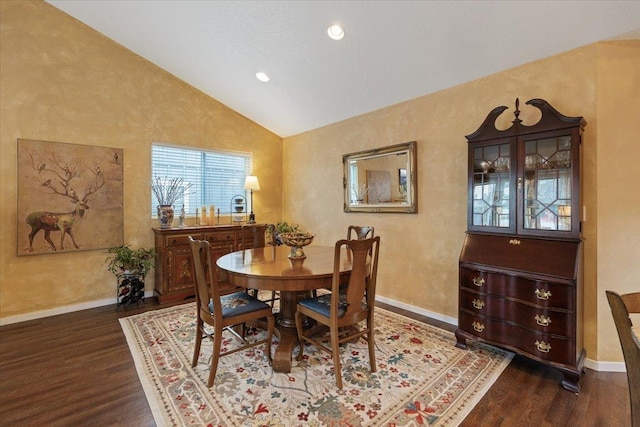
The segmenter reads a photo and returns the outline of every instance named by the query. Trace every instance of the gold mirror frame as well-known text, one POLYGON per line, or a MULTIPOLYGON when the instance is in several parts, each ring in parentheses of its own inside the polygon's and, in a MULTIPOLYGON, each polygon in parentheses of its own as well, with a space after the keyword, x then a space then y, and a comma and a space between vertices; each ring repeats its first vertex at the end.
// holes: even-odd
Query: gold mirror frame
POLYGON ((344 212, 406 213, 417 213, 417 151, 416 141, 405 143, 343 155, 344 212))

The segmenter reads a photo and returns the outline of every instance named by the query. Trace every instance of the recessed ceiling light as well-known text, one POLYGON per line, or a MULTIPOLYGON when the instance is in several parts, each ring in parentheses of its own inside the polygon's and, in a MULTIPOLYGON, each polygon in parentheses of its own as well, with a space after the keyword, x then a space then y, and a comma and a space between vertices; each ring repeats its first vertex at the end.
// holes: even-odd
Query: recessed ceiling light
POLYGON ((262 82, 267 82, 271 79, 270 78, 266 73, 262 72, 258 72, 257 74, 256 72, 256 78, 262 82))
POLYGON ((344 36, 345 35, 344 31, 340 25, 335 24, 335 25, 330 26, 327 31, 328 36, 332 39, 335 40, 341 40, 344 36))

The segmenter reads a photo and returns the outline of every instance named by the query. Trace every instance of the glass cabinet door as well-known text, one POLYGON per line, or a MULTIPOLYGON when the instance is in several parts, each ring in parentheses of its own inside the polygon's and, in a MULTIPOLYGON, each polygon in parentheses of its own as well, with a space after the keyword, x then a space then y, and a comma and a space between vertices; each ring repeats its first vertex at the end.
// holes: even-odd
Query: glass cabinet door
POLYGON ((522 190, 524 204, 522 228, 525 232, 531 230, 562 231, 572 231, 572 218, 571 214, 572 196, 572 154, 571 135, 563 135, 563 136, 524 140, 524 165, 523 176, 519 182, 519 186, 522 190))
POLYGON ((496 126, 497 119, 508 107, 500 106, 493 109, 475 132, 466 136, 468 143, 468 179, 467 232, 522 235, 554 239, 581 239, 580 155, 581 137, 586 121, 581 117, 571 117, 561 114, 545 100, 535 98, 525 103, 540 110, 541 116, 539 122, 526 126, 520 118, 519 102, 517 98, 512 125, 506 129, 496 126))
POLYGON ((470 221, 471 228, 482 229, 488 227, 495 227, 501 229, 509 229, 514 227, 512 211, 513 211, 511 190, 512 180, 512 167, 511 142, 506 141, 495 145, 479 146, 472 148, 473 163, 472 182, 471 188, 472 210, 470 221))

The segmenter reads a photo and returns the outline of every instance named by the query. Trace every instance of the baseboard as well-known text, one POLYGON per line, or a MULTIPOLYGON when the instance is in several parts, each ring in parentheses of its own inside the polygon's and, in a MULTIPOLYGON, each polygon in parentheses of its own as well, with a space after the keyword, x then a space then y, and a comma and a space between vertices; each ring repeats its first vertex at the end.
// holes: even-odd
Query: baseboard
MULTIPOLYGON (((3 326, 16 323, 48 317, 63 314, 110 305, 118 303, 115 297, 113 298, 108 298, 64 306, 58 307, 51 309, 27 313, 13 316, 9 316, 4 318, 0 318, 0 326, 3 326)), ((145 298, 151 297, 154 295, 153 291, 145 291, 145 298)))
POLYGON ((415 306, 380 296, 376 296, 376 301, 377 301, 402 309, 409 311, 413 313, 428 317, 432 319, 440 321, 456 326, 458 325, 458 319, 453 317, 445 316, 439 313, 434 312, 415 306))
POLYGON ((624 362, 620 362, 598 361, 586 358, 584 363, 585 367, 596 371, 605 372, 626 372, 626 366, 624 362))

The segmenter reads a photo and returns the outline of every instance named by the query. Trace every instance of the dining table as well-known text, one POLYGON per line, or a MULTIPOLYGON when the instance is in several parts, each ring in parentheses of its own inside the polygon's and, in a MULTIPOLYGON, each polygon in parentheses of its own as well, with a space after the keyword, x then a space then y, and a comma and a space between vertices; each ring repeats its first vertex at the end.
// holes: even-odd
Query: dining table
MULTIPOLYGON (((226 279, 231 285, 249 289, 276 291, 280 293, 279 308, 275 333, 279 339, 273 357, 273 371, 278 372, 290 372, 292 365, 292 353, 299 343, 295 323, 295 316, 298 300, 312 296, 313 291, 321 289, 331 289, 334 266, 334 246, 309 245, 304 247, 305 259, 289 259, 290 248, 286 246, 271 246, 235 251, 222 256, 216 262, 218 268, 226 274, 226 279)), ((340 285, 348 282, 352 266, 351 253, 343 248, 340 257, 340 285)), ((318 327, 311 319, 305 318, 302 325, 306 330, 318 327)))

